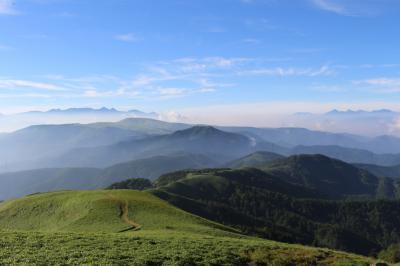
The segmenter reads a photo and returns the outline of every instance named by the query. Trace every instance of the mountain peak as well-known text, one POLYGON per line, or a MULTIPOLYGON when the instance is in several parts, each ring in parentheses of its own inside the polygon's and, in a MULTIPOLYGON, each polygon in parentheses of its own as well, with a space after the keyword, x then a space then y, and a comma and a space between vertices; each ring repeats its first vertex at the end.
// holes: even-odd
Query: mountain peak
POLYGON ((367 114, 390 114, 397 113, 389 109, 381 109, 369 111, 363 110, 351 110, 353 109, 343 110, 333 109, 333 110, 326 113, 324 114, 329 115, 348 115, 367 114))
POLYGON ((173 134, 176 134, 181 136, 184 135, 192 136, 196 135, 200 135, 207 136, 212 135, 231 134, 226 132, 225 132, 215 128, 215 127, 203 125, 197 125, 190 128, 178 131, 173 134))

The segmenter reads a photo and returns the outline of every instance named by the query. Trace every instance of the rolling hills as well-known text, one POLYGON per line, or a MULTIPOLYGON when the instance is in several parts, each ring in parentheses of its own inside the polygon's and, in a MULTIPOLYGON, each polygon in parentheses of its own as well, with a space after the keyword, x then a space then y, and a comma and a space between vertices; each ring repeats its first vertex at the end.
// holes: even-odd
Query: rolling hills
POLYGON ((244 236, 227 227, 211 222, 178 209, 148 193, 129 190, 115 190, 111 191, 69 191, 48 193, 33 195, 0 204, 0 245, 7 248, 0 249, 0 262, 7 264, 89 264, 172 265, 264 265, 269 262, 278 265, 288 264, 305 265, 368 265, 374 261, 372 259, 341 252, 286 244, 244 236))

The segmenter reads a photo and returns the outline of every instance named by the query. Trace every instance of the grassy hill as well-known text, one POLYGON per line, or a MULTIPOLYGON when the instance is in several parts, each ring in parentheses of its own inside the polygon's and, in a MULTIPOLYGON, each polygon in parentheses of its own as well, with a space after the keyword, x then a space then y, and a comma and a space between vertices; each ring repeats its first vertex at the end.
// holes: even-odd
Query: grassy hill
POLYGON ((78 265, 87 264, 110 265, 268 265, 368 265, 374 261, 371 259, 341 252, 280 243, 241 235, 229 228, 209 221, 176 208, 154 196, 144 192, 128 190, 114 190, 112 191, 68 191, 38 194, 2 203, 0 207, 0 263, 10 265, 30 265, 34 264, 49 265, 59 264, 78 265))
POLYGON ((191 215, 172 206, 152 195, 144 192, 125 190, 97 190, 93 191, 66 191, 36 194, 0 204, 0 227, 4 230, 20 230, 37 231, 58 232, 62 231, 69 232, 112 232, 117 233, 132 227, 120 218, 121 214, 127 213, 144 230, 158 230, 168 228, 179 228, 179 231, 196 232, 201 233, 205 232, 212 233, 216 228, 227 229, 216 224, 195 216, 191 215))

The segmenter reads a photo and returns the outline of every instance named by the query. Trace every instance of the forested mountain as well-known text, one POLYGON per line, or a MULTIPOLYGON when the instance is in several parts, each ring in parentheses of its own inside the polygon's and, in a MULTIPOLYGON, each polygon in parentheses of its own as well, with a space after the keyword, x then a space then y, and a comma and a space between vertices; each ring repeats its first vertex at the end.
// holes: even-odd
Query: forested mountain
MULTIPOLYGON (((377 254, 381 250, 400 240, 400 201, 390 201, 361 200, 353 201, 328 201, 323 198, 330 198, 332 194, 326 194, 322 191, 292 184, 277 176, 254 169, 231 170, 227 169, 212 169, 196 171, 183 171, 162 176, 154 183, 157 187, 152 193, 187 211, 224 224, 236 227, 247 233, 281 241, 327 247, 349 251, 367 255, 377 254)), ((365 186, 365 194, 371 193, 369 186, 365 186)), ((361 178, 358 174, 354 177, 348 176, 355 179, 361 178)), ((359 190, 355 189, 355 195, 359 196, 359 190)), ((324 175, 319 178, 324 181, 324 175)))
MULTIPOLYGON (((277 160, 267 164, 262 169, 275 177, 287 182, 317 190, 333 199, 340 199, 348 196, 355 197, 363 197, 374 198, 382 181, 377 177, 371 174, 367 171, 363 170, 339 160, 334 159, 321 155, 297 155, 277 160)), ((393 183, 385 197, 389 198, 393 198, 395 194, 396 188, 393 183)))

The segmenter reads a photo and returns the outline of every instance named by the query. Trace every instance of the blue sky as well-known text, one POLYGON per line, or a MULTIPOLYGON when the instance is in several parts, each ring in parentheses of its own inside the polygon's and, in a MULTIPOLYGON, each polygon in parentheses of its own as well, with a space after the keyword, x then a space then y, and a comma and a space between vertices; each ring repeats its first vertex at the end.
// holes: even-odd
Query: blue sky
POLYGON ((123 109, 138 108, 146 111, 175 112, 191 115, 213 116, 219 113, 236 115, 241 110, 258 117, 271 113, 284 113, 308 111, 321 112, 334 108, 344 109, 353 108, 357 109, 396 108, 400 98, 400 33, 400 1, 394 0, 138 0, 0 0, 0 112, 5 113, 36 109, 107 106, 123 109))

